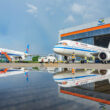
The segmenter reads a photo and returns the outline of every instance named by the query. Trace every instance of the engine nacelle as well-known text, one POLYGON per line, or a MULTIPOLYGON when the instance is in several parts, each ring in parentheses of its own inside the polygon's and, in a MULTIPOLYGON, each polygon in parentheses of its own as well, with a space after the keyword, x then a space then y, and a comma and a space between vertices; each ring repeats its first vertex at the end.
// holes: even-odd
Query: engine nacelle
POLYGON ((110 60, 110 53, 106 52, 101 52, 98 54, 98 58, 102 61, 106 61, 110 60))

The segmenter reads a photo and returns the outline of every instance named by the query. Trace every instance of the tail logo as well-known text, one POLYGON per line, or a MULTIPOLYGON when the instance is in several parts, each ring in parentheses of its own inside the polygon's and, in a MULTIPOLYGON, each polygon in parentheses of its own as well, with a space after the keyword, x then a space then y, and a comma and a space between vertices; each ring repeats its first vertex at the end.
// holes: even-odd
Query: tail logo
POLYGON ((29 51, 29 45, 28 43, 27 48, 25 53, 28 53, 29 51))

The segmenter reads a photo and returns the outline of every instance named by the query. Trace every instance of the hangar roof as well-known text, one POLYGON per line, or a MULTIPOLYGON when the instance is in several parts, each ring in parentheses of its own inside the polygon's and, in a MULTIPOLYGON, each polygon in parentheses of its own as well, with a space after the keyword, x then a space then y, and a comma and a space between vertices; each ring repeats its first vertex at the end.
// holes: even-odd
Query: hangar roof
MULTIPOLYGON (((97 21, 92 22, 90 23, 84 24, 77 26, 75 26, 73 27, 60 30, 59 33, 60 35, 63 34, 77 31, 86 29, 94 27, 100 27, 102 25, 110 24, 110 17, 108 18, 100 19, 97 21)), ((110 26, 109 25, 109 27, 110 27, 110 26)))

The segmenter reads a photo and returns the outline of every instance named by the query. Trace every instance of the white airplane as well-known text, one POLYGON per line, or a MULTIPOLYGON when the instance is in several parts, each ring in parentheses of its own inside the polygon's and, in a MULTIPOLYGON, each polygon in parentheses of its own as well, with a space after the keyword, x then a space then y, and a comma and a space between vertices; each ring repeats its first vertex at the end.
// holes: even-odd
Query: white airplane
POLYGON ((28 70, 27 70, 24 68, 19 68, 13 69, 3 68, 5 69, 0 69, 0 78, 12 76, 14 75, 25 74, 26 80, 29 81, 28 74, 28 70))
POLYGON ((82 69, 75 69, 74 72, 75 73, 73 73, 69 71, 65 71, 61 73, 62 72, 54 74, 53 77, 54 81, 58 83, 57 84, 61 87, 69 87, 80 86, 86 84, 93 83, 99 81, 108 80, 110 84, 110 69, 106 70, 100 70, 86 69, 88 70, 84 69, 86 70, 82 69))
POLYGON ((5 69, 0 69, 0 77, 9 77, 7 76, 17 75, 25 73, 25 74, 29 71, 23 68, 19 68, 13 69, 3 68, 5 69))
POLYGON ((27 47, 26 52, 15 51, 13 50, 6 49, 0 48, 0 55, 5 55, 5 56, 8 60, 9 61, 14 61, 23 60, 28 56, 29 56, 28 52, 29 48, 29 45, 27 45, 27 47))
POLYGON ((99 47, 97 46, 87 44, 75 41, 67 40, 63 40, 59 42, 58 42, 53 49, 54 52, 56 53, 64 56, 64 59, 68 61, 68 56, 72 56, 73 55, 81 57, 89 57, 87 58, 93 57, 97 58, 104 63, 108 63, 106 62, 110 60, 110 46, 109 44, 108 48, 99 47))

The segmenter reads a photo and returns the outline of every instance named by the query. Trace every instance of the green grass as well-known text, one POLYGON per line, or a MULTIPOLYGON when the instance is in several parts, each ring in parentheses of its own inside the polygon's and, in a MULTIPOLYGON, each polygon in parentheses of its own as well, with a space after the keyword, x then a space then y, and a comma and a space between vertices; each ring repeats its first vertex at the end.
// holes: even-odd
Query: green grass
POLYGON ((20 61, 15 61, 15 63, 38 63, 38 61, 24 61, 18 62, 20 61))

